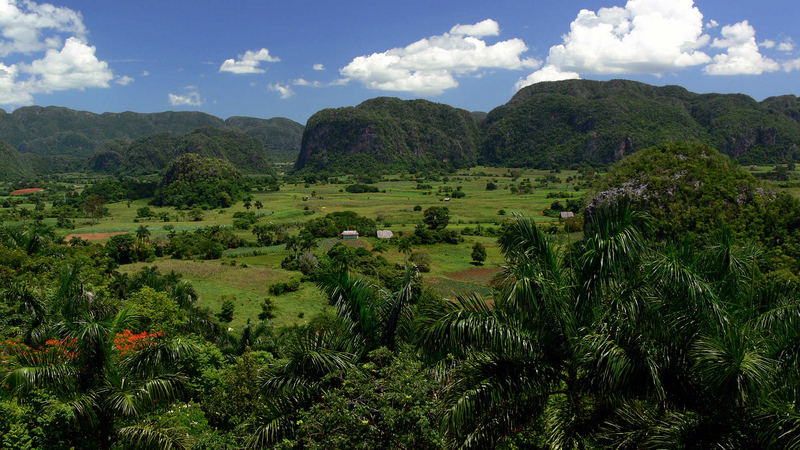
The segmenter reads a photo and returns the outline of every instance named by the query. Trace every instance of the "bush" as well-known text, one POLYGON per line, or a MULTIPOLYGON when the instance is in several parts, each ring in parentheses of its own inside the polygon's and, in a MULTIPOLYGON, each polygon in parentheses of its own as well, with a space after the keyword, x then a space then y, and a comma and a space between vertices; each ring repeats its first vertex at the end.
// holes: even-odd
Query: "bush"
POLYGON ((295 292, 299 290, 300 286, 300 281, 296 279, 292 279, 287 282, 280 282, 272 284, 269 288, 270 294, 277 296, 281 295, 288 292, 295 292))
POLYGON ((430 272, 431 258, 429 254, 425 252, 417 251, 411 254, 409 258, 410 262, 417 266, 417 269, 421 272, 430 272))
POLYGON ((344 190, 349 193, 375 193, 380 191, 377 187, 359 183, 357 184, 348 185, 344 190))

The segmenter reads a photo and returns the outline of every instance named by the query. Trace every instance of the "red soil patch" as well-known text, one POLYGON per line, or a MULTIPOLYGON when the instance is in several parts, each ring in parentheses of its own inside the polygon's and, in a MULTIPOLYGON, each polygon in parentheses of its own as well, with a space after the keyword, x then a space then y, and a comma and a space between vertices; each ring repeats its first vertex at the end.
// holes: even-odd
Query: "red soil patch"
POLYGON ((45 190, 42 188, 25 188, 23 189, 18 189, 11 192, 11 195, 25 195, 34 193, 39 192, 45 190))
POLYGON ((74 237, 78 237, 84 240, 92 241, 101 240, 112 237, 117 235, 126 234, 126 232, 98 232, 94 233, 76 233, 67 235, 64 239, 66 243, 74 237))
POLYGON ((492 278, 502 269, 489 267, 489 268, 476 268, 450 273, 445 275, 448 278, 458 281, 476 283, 474 284, 488 285, 492 278))

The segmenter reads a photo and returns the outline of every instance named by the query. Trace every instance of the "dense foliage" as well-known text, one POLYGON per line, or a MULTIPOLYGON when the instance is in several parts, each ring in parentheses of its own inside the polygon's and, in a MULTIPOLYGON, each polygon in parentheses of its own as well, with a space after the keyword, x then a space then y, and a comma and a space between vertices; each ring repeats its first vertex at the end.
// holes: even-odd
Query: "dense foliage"
POLYGON ((589 206, 589 214, 595 206, 625 198, 653 216, 653 232, 658 238, 707 240, 721 225, 729 226, 733 233, 745 239, 761 243, 766 247, 767 257, 763 262, 768 270, 787 269, 794 275, 800 267, 800 202, 784 192, 778 193, 767 189, 753 176, 739 167, 725 155, 706 145, 681 143, 662 145, 643 150, 627 157, 611 169, 608 174, 598 185, 589 206))
POLYGON ((301 151, 295 167, 351 173, 356 169, 361 173, 377 170, 418 169, 422 170, 445 167, 465 167, 475 164, 480 136, 476 121, 469 112, 444 105, 422 100, 405 101, 394 98, 381 97, 369 100, 355 107, 322 110, 310 118, 304 131, 301 151))
POLYGON ((198 155, 189 153, 179 157, 169 165, 154 195, 153 204, 160 206, 165 205, 170 205, 183 208, 201 205, 212 208, 228 207, 243 197, 249 184, 248 180, 241 175, 238 170, 229 163, 223 160, 214 158, 205 158, 198 155))
POLYGON ((273 171, 262 142, 239 131, 208 127, 198 129, 182 136, 166 133, 150 135, 136 140, 119 148, 97 152, 89 163, 93 170, 123 174, 151 173, 163 170, 171 160, 183 154, 192 153, 202 156, 224 159, 244 172, 272 173, 273 171))
POLYGON ((506 104, 491 111, 483 125, 484 137, 480 159, 482 163, 512 166, 524 165, 542 168, 577 165, 603 165, 619 160, 626 154, 667 141, 691 141, 706 142, 743 162, 776 162, 797 158, 800 141, 800 123, 792 119, 791 107, 781 108, 775 99, 759 103, 745 95, 695 94, 677 86, 656 87, 632 81, 618 80, 603 82, 584 80, 539 83, 522 89, 506 104))

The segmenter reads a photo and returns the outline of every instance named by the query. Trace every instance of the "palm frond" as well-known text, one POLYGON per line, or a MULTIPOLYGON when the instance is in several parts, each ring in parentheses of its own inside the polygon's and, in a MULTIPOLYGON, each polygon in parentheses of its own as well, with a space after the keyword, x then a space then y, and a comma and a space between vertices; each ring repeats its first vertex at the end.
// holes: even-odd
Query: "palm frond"
POLYGON ((441 355, 449 353, 464 354, 470 351, 489 351, 508 354, 521 354, 535 351, 535 346, 530 336, 525 335, 514 323, 507 323, 505 318, 489 307, 485 300, 474 294, 457 298, 457 303, 444 300, 425 306, 419 314, 419 332, 418 343, 428 355, 441 355))
POLYGON ((452 372, 452 381, 446 385, 441 400, 441 407, 443 411, 443 429, 450 439, 458 441, 460 445, 467 446, 486 445, 490 439, 494 439, 521 427, 531 426, 533 420, 543 410, 551 386, 556 382, 557 374, 553 368, 539 360, 532 359, 506 358, 490 354, 478 354, 466 361, 452 372))
POLYGON ((133 425, 120 428, 117 432, 118 440, 122 443, 126 444, 132 448, 143 449, 175 450, 182 449, 189 449, 191 446, 191 440, 188 434, 177 429, 160 427, 152 425, 133 425))

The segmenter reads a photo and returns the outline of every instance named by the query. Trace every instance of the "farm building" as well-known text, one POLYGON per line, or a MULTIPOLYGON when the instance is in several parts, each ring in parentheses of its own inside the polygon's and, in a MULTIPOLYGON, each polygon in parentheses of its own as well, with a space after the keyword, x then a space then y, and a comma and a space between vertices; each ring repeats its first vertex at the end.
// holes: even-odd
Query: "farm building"
POLYGON ((377 238, 382 239, 391 239, 394 235, 392 231, 390 230, 377 230, 377 238))
POLYGON ((358 239, 359 235, 358 231, 354 230, 345 230, 340 233, 340 238, 343 239, 358 239))
POLYGON ((574 218, 574 213, 570 211, 561 211, 560 213, 560 217, 561 219, 565 219, 574 218))

